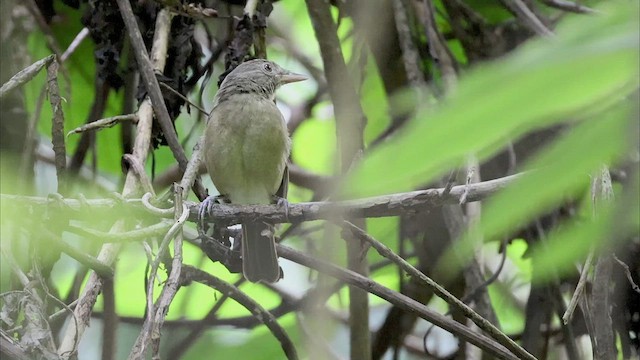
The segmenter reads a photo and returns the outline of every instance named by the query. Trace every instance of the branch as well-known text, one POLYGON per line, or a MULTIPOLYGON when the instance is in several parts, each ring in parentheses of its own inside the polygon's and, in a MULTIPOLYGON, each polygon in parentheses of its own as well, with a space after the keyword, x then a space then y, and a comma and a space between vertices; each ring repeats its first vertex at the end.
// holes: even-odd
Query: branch
POLYGON ((521 0, 500 0, 501 3, 514 15, 521 21, 524 26, 537 35, 544 37, 552 37, 555 35, 527 5, 521 0))
POLYGON ((63 252, 83 265, 91 269, 104 278, 113 278, 114 274, 114 269, 105 264, 101 261, 78 249, 68 244, 50 230, 46 229, 42 229, 42 232, 54 246, 59 247, 62 252, 63 252))
MULTIPOLYGON (((58 349, 58 353, 63 360, 69 359, 76 354, 76 340, 81 338, 90 319, 93 308, 102 287, 102 279, 92 272, 74 311, 74 316, 78 319, 77 323, 71 323, 67 326, 58 349)), ((133 156, 137 158, 141 165, 145 163, 149 153, 153 117, 150 101, 145 99, 140 106, 137 113, 139 120, 133 152, 133 156)), ((160 11, 157 15, 152 51, 156 69, 163 70, 165 63, 170 25, 168 12, 160 11)), ((100 251, 97 259, 110 266, 115 260, 122 244, 106 244, 100 251)), ((138 182, 134 171, 128 171, 122 193, 122 198, 131 196, 138 190, 138 182)), ((125 221, 119 221, 111 228, 111 233, 119 233, 125 230, 125 221)), ((139 36, 139 31, 136 25, 135 30, 139 36)), ((78 205, 86 203, 82 201, 78 201, 78 205)))
POLYGON ((50 55, 35 62, 17 73, 12 77, 5 83, 0 88, 0 99, 4 97, 8 93, 12 90, 24 84, 29 81, 38 74, 43 67, 48 66, 54 61, 56 55, 50 55))
POLYGON ((58 192, 65 194, 68 188, 67 173, 65 140, 64 133, 64 115, 62 111, 62 101, 58 85, 58 63, 55 59, 47 65, 47 83, 49 98, 53 114, 52 123, 52 138, 53 148, 55 155, 55 160, 56 174, 58 183, 57 186, 58 192))
POLYGON ((194 281, 204 284, 230 296, 233 299, 252 313, 256 319, 261 320, 279 341, 288 359, 298 359, 296 350, 291 340, 272 314, 265 310, 261 305, 234 286, 214 276, 194 267, 188 265, 184 265, 181 279, 181 283, 184 284, 194 281))
POLYGON ((468 306, 426 275, 414 267, 386 246, 375 239, 361 229, 346 221, 344 227, 359 239, 369 244, 377 250, 380 255, 391 260, 397 264, 407 273, 417 281, 427 286, 437 295, 474 322, 480 328, 492 336, 497 341, 522 359, 536 360, 534 357, 508 337, 490 322, 481 316, 468 306))
POLYGON ((457 82, 458 63, 450 50, 444 37, 438 28, 435 17, 435 7, 432 0, 424 0, 422 11, 419 11, 419 16, 423 24, 428 41, 429 52, 434 61, 434 65, 438 67, 442 75, 444 89, 446 93, 450 93, 454 89, 457 82))
POLYGON ((573 2, 565 0, 541 0, 544 4, 550 7, 558 9, 565 11, 579 13, 587 14, 591 14, 596 12, 595 10, 586 6, 573 2))
MULTIPOLYGON (((611 248, 605 248, 600 255, 595 264, 593 279, 593 289, 589 300, 593 310, 592 318, 593 320, 594 330, 592 337, 593 354, 595 359, 608 359, 615 358, 617 353, 615 342, 616 337, 613 329, 612 308, 611 281, 613 270, 613 252, 611 248)), ((608 167, 603 165, 599 173, 593 178, 591 190, 593 213, 594 218, 602 215, 602 208, 613 201, 614 194, 608 167)))
MULTIPOLYGON (((147 90, 148 95, 153 105, 154 111, 165 138, 182 172, 186 171, 188 160, 179 141, 171 118, 167 110, 158 81, 154 72, 155 68, 150 59, 148 54, 134 14, 129 0, 116 0, 124 22, 129 34, 142 79, 147 90)), ((206 197, 204 189, 200 183, 197 181, 194 191, 202 200, 206 197)), ((167 12, 163 11, 168 18, 167 20, 170 24, 172 15, 167 12)), ((168 42, 163 45, 167 46, 168 42)))
POLYGON ((160 331, 164 322, 169 307, 181 285, 180 277, 182 268, 182 227, 187 218, 188 211, 186 206, 182 203, 182 188, 179 186, 175 186, 174 191, 176 208, 182 210, 175 212, 175 223, 164 238, 159 248, 156 258, 151 266, 151 270, 148 282, 147 297, 147 318, 128 358, 134 360, 144 359, 149 341, 151 341, 153 349, 153 359, 158 358, 160 337, 160 331), (174 238, 174 256, 172 262, 169 276, 156 303, 156 308, 153 307, 153 290, 155 286, 156 274, 161 260, 165 258, 165 253, 169 243, 174 238))
POLYGON ((411 25, 408 18, 407 11, 409 3, 407 0, 392 0, 396 28, 398 33, 398 38, 402 52, 402 56, 406 74, 410 85, 416 88, 424 88, 426 85, 425 77, 419 65, 421 60, 418 50, 413 40, 410 27, 411 25))
MULTIPOLYGON (((446 194, 444 188, 422 190, 347 201, 295 203, 289 204, 288 211, 273 205, 242 205, 214 204, 206 215, 209 220, 230 225, 258 219, 274 223, 294 223, 322 219, 334 219, 336 211, 343 211, 350 217, 383 217, 413 214, 445 204, 458 204, 466 191, 466 202, 482 201, 510 184, 525 173, 505 177, 473 184, 455 186, 446 194)), ((48 207, 59 203, 57 213, 77 218, 85 216, 89 213, 93 217, 115 212, 130 215, 122 210, 145 213, 146 212, 141 199, 98 199, 82 200, 66 198, 54 199, 40 197, 0 194, 0 201, 12 202, 15 211, 27 211, 36 216, 47 211, 48 207)), ((190 211, 189 221, 198 222, 199 203, 186 202, 190 211)), ((116 235, 108 237, 107 242, 117 242, 116 235)), ((136 233, 143 230, 137 230, 130 233, 136 233)))
POLYGON ((489 338, 473 331, 469 328, 459 323, 431 310, 426 306, 411 298, 385 287, 378 283, 350 270, 344 269, 323 260, 308 256, 291 248, 278 244, 277 248, 279 256, 329 275, 358 287, 387 301, 400 308, 424 319, 444 329, 477 346, 496 358, 503 359, 519 359, 500 344, 489 338))
MULTIPOLYGON (((352 200, 328 202, 293 203, 288 206, 288 212, 271 205, 238 205, 218 204, 212 207, 207 215, 209 220, 229 225, 249 221, 263 220, 272 223, 294 223, 322 219, 335 219, 338 212, 346 217, 361 218, 397 216, 402 215, 413 214, 445 204, 458 204, 466 190, 466 202, 480 201, 484 199, 510 184, 521 175, 512 175, 506 177, 474 184, 454 186, 447 194, 444 188, 423 190, 352 200)), ((191 207, 191 220, 196 222, 199 206, 195 205, 191 207)))
POLYGON ((128 121, 132 121, 134 123, 138 123, 138 118, 137 114, 128 114, 126 115, 120 115, 106 118, 95 121, 76 128, 68 132, 67 136, 74 134, 80 133, 91 130, 97 130, 101 129, 110 128, 114 126, 120 122, 128 121))

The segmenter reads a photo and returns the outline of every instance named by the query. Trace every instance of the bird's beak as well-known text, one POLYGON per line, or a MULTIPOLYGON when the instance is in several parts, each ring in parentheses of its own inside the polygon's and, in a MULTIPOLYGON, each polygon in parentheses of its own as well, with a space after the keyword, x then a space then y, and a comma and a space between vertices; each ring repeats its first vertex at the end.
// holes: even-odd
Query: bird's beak
POLYGON ((290 72, 286 72, 286 73, 280 76, 280 82, 283 84, 291 83, 296 82, 302 81, 308 79, 308 77, 304 75, 290 72))

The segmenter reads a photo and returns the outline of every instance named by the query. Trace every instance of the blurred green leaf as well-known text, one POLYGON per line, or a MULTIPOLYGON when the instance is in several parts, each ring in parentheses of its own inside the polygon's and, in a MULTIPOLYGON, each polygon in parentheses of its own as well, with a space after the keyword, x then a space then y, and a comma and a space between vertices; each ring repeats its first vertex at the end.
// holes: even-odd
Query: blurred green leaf
POLYGON ((600 202, 594 217, 572 219, 551 232, 545 242, 540 244, 533 248, 532 255, 533 260, 540 269, 534 281, 543 282, 553 278, 557 274, 562 276, 568 273, 574 273, 576 261, 583 262, 590 250, 598 251, 605 247, 615 247, 619 242, 639 233, 640 211, 640 201, 637 190, 640 186, 636 178, 629 182, 629 191, 617 194, 621 198, 609 204, 600 202))
POLYGON ((365 74, 361 88, 361 104, 367 120, 364 135, 364 140, 366 144, 377 138, 389 125, 391 121, 389 114, 389 107, 387 99, 387 95, 385 90, 384 85, 373 57, 369 54, 365 70, 365 74))
MULTIPOLYGON (((265 326, 260 326, 250 331, 246 330, 241 330, 217 329, 208 331, 194 346, 190 348, 184 356, 185 359, 257 359, 284 359, 285 355, 280 344, 269 331, 265 326)), ((305 359, 304 347, 300 345, 301 340, 299 336, 299 332, 297 328, 295 316, 291 313, 278 320, 292 340, 300 357, 305 359)))
MULTIPOLYGON (((590 175, 604 164, 610 163, 618 158, 628 147, 628 143, 619 139, 625 139, 629 114, 624 107, 602 114, 596 118, 585 121, 574 127, 565 136, 536 155, 524 168, 530 170, 508 187, 487 201, 484 207, 480 226, 485 242, 507 236, 515 230, 526 225, 535 218, 561 205, 565 202, 576 198, 589 187, 590 175)), ((455 254, 451 251, 442 263, 451 266, 464 264, 475 248, 474 239, 475 230, 470 230, 456 246, 455 254)), ((569 256, 580 256, 581 252, 574 248, 569 256)))
POLYGON ((400 133, 371 152, 348 178, 341 192, 350 197, 360 197, 397 191, 406 191, 431 181, 462 162, 470 154, 477 154, 484 159, 497 151, 506 139, 518 137, 529 131, 580 116, 618 101, 638 86, 638 4, 622 2, 604 9, 601 16, 571 18, 559 26, 557 38, 535 40, 507 58, 477 68, 461 81, 457 90, 437 109, 422 108, 400 133))
POLYGON ((305 169, 321 174, 330 175, 335 171, 334 166, 336 153, 335 126, 335 122, 321 116, 318 112, 328 110, 327 103, 320 103, 314 109, 314 117, 308 119, 303 122, 293 135, 292 140, 292 157, 294 162, 305 169))
POLYGON ((524 327, 524 316, 519 304, 517 302, 512 293, 513 289, 509 286, 500 282, 497 282, 488 287, 488 292, 492 305, 495 310, 501 329, 506 333, 517 333, 522 331, 524 327))

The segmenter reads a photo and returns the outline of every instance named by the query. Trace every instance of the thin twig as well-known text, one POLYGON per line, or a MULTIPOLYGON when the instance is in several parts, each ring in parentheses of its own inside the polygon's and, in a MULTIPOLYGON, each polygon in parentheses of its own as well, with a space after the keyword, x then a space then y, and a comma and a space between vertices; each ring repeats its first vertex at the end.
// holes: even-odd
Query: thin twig
POLYGON ((500 0, 502 4, 520 20, 523 24, 525 26, 534 33, 540 36, 547 37, 551 37, 555 35, 528 6, 521 0, 500 0))
POLYGON ((204 135, 199 138, 199 139, 193 149, 192 153, 191 158, 183 175, 180 185, 183 190, 182 197, 186 199, 196 179, 198 178, 199 172, 204 154, 203 153, 204 135))
POLYGON ((230 297, 248 310, 259 320, 264 323, 267 327, 279 341, 288 359, 298 359, 297 352, 291 340, 282 327, 278 323, 276 319, 271 313, 267 311, 258 303, 234 286, 218 278, 199 269, 186 265, 183 268, 183 274, 182 283, 187 283, 195 281, 211 287, 225 294, 229 294, 230 297))
POLYGON ((202 114, 209 115, 209 113, 201 107, 196 104, 192 102, 186 97, 176 90, 167 84, 163 82, 159 82, 159 85, 171 92, 186 102, 186 103, 200 111, 202 114))
POLYGON ((140 185, 140 186, 145 193, 154 196, 155 194, 151 181, 145 172, 144 165, 138 161, 138 160, 134 155, 130 154, 125 154, 122 158, 122 164, 127 166, 129 171, 133 172, 136 176, 140 185))
POLYGON ((614 253, 613 257, 616 262, 624 269, 625 273, 630 285, 633 290, 640 294, 640 287, 635 283, 628 265, 617 257, 614 253))
MULTIPOLYGON (((155 355, 155 350, 161 326, 164 321, 168 308, 180 285, 178 280, 182 265, 182 244, 180 232, 188 216, 188 208, 183 204, 175 209, 182 209, 176 212, 176 221, 164 238, 158 249, 158 253, 152 263, 147 288, 147 317, 140 333, 129 355, 129 359, 144 359, 147 351, 148 342, 152 341, 154 345, 154 357, 155 355), (157 301, 157 306, 153 305, 155 282, 160 262, 164 259, 169 243, 174 237, 174 256, 169 277, 165 284, 157 301)), ((176 204, 181 201, 180 195, 176 195, 176 204)), ((176 189, 176 194, 181 194, 181 189, 176 189)))
POLYGON ((123 243, 144 241, 150 238, 161 236, 167 233, 172 224, 167 221, 161 221, 159 223, 136 230, 120 233, 104 232, 91 229, 84 227, 69 225, 65 230, 90 239, 93 239, 102 243, 123 243))
POLYGON ((594 253, 592 249, 589 253, 582 268, 582 270, 575 290, 564 314, 562 317, 562 320, 565 325, 569 323, 572 319, 575 309, 579 302, 584 292, 584 289, 587 282, 587 278, 593 263, 594 253))
POLYGON ((47 43, 50 49, 57 57, 59 59, 61 58, 62 52, 57 40, 54 35, 52 30, 40 10, 35 0, 27 0, 22 2, 26 7, 34 18, 40 29, 44 35, 47 43))
POLYGON ((402 309, 418 316, 452 333, 484 350, 488 354, 500 359, 519 359, 506 348, 492 339, 476 332, 432 310, 415 300, 381 285, 374 281, 347 269, 341 268, 333 264, 317 258, 309 256, 291 248, 278 244, 277 247, 279 256, 313 269, 324 273, 358 287, 385 300, 402 309))
MULTIPOLYGON (((161 329, 165 320, 170 305, 182 284, 180 280, 183 263, 182 247, 183 242, 182 227, 181 225, 174 238, 174 255, 171 264, 170 273, 157 302, 158 303, 155 318, 152 324, 150 333, 153 352, 153 360, 160 360, 160 339, 161 329)), ((177 185, 174 188, 175 218, 177 223, 184 224, 188 216, 188 209, 183 203, 183 197, 182 199, 183 189, 177 185)), ((158 258, 162 258, 159 251, 158 258)))
POLYGON ((75 51, 84 40, 89 36, 90 32, 90 31, 87 27, 83 27, 83 28, 76 36, 62 55, 61 54, 60 60, 61 62, 65 62, 75 51))
MULTIPOLYGON (((230 297, 228 293, 223 293, 221 297, 215 303, 204 318, 194 325, 189 327, 189 333, 179 342, 172 347, 167 356, 168 359, 180 359, 182 356, 207 328, 209 324, 209 322, 217 318, 217 312, 230 297)), ((243 276, 232 285, 236 288, 246 281, 243 276)))
POLYGON ((126 115, 120 115, 97 120, 93 122, 83 125, 72 130, 67 133, 67 137, 73 134, 81 133, 86 131, 95 130, 110 128, 121 122, 130 121, 134 123, 138 123, 138 118, 137 114, 128 114, 126 115))
POLYGON ((565 0, 542 0, 543 3, 548 6, 565 11, 587 14, 591 14, 597 11, 593 9, 578 3, 565 0))
POLYGON ((58 63, 54 59, 47 67, 47 83, 50 103, 52 108, 53 115, 52 126, 52 138, 53 148, 55 155, 55 164, 58 183, 57 185, 58 193, 62 194, 66 194, 68 187, 66 170, 67 166, 66 161, 66 152, 64 132, 64 115, 62 109, 62 99, 59 92, 57 74, 58 76, 58 63))
POLYGON ((51 231, 47 229, 39 229, 43 234, 47 236, 48 240, 52 242, 56 246, 63 252, 83 265, 91 269, 103 278, 113 278, 114 274, 114 270, 109 266, 92 256, 79 250, 68 244, 51 231))
POLYGON ((13 76, 0 87, 0 99, 4 97, 8 93, 12 90, 28 82, 38 74, 42 68, 50 65, 55 59, 55 55, 52 54, 42 59, 35 62, 17 73, 13 76))

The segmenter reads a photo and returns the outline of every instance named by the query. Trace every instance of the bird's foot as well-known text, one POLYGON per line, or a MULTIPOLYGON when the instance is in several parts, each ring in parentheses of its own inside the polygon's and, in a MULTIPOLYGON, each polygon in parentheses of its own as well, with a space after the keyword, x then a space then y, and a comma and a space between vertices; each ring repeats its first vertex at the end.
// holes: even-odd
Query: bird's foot
POLYGON ((287 199, 286 198, 275 195, 273 197, 273 201, 276 205, 280 209, 284 210, 285 214, 285 219, 289 220, 288 219, 289 215, 289 203, 287 199))
POLYGON ((201 203, 198 214, 198 218, 200 226, 204 231, 205 221, 206 217, 212 212, 212 208, 216 203, 221 204, 230 203, 229 199, 225 195, 221 195, 213 196, 210 195, 201 203))

